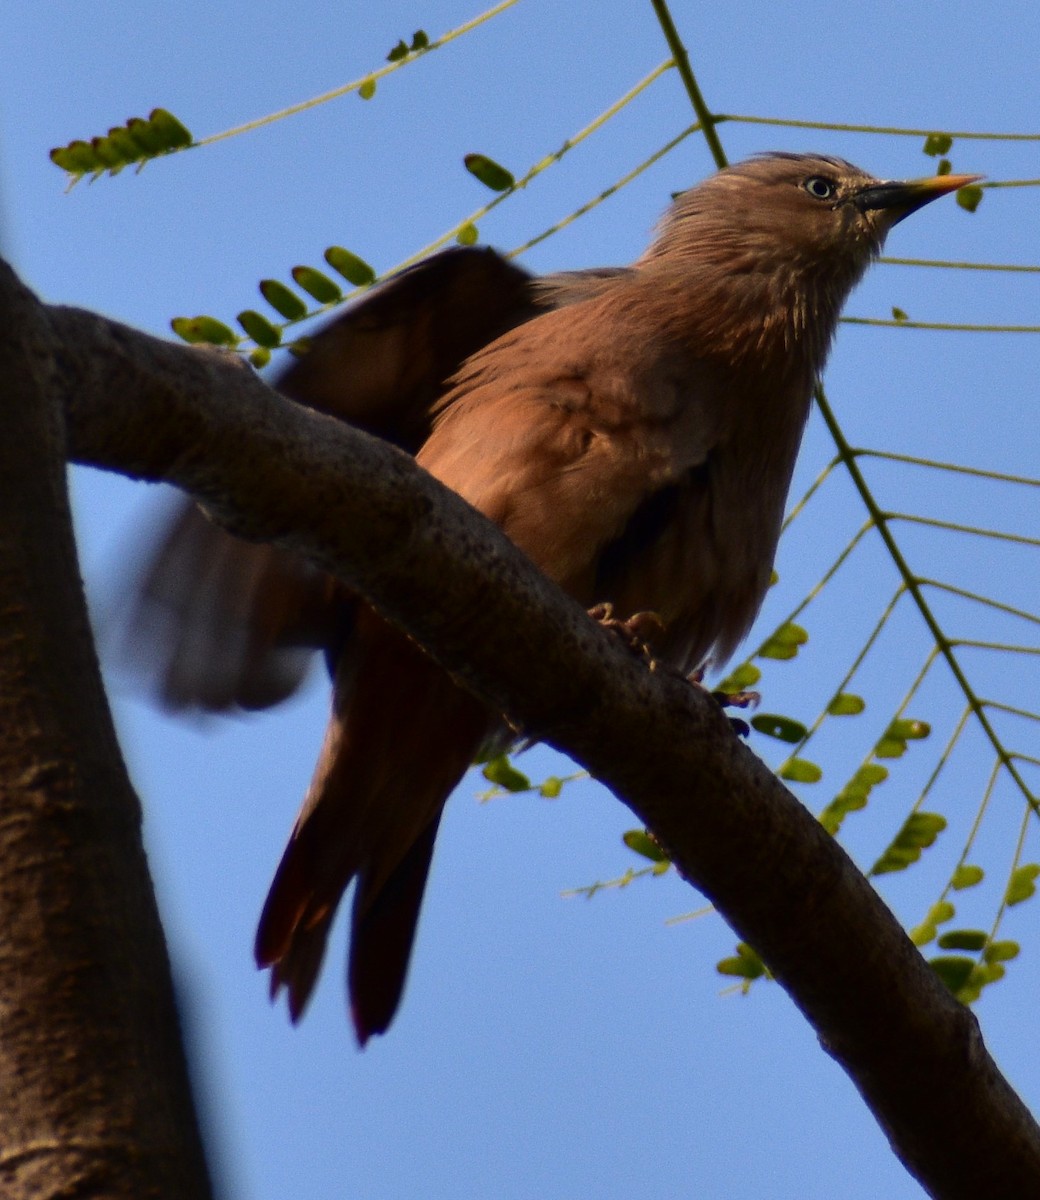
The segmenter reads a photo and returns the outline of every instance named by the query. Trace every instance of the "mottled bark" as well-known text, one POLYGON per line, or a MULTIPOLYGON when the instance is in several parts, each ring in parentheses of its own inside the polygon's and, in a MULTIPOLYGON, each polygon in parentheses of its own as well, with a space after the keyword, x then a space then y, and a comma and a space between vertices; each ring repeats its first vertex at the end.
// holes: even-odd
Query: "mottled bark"
POLYGON ((60 348, 31 296, 15 288, 5 270, 0 291, 0 745, 0 1194, 11 1200, 56 1196, 155 1197, 198 1200, 210 1191, 181 1046, 166 950, 141 841, 139 805, 123 766, 96 662, 76 560, 65 482, 64 420, 55 386, 60 348))

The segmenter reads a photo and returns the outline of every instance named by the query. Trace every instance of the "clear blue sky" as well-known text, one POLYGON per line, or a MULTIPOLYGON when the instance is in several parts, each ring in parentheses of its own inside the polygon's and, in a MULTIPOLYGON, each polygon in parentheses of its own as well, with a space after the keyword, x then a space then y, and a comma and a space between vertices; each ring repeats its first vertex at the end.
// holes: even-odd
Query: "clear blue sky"
MULTIPOLYGON (((116 678, 112 690, 123 745, 145 808, 148 847, 184 1003, 214 1168, 225 1196, 237 1200, 494 1196, 503 1200, 681 1196, 869 1199, 919 1197, 855 1092, 782 992, 760 984, 747 999, 724 995, 713 965, 734 943, 718 917, 670 927, 665 920, 700 903, 674 876, 580 902, 559 893, 639 864, 618 840, 634 820, 604 791, 583 784, 553 803, 523 798, 476 804, 477 781, 464 782, 445 819, 404 1008, 389 1035, 357 1053, 344 1015, 341 935, 310 1013, 294 1030, 250 961, 255 919, 314 762, 328 696, 317 674, 304 697, 270 716, 204 725, 166 720, 116 678)), ((460 166, 465 152, 483 151, 520 174, 586 124, 668 55, 648 3, 526 0, 490 25, 384 80, 369 104, 352 95, 289 121, 66 194, 46 151, 164 105, 201 137, 322 92, 376 68, 399 36, 442 33, 479 12, 479 1, 257 4, 189 0, 162 9, 93 0, 15 0, 5 11, 0 193, 3 251, 45 299, 88 307, 160 334, 174 315, 210 312, 225 319, 260 303, 254 285, 342 243, 386 270, 490 197, 460 166)), ((1036 4, 838 5, 811 0, 790 9, 753 1, 673 8, 709 105, 721 112, 929 128, 1036 131, 1036 4)), ((1036 475, 1038 338, 843 328, 827 374, 829 393, 857 443, 1036 475)), ((693 120, 674 71, 596 136, 481 223, 482 238, 508 248, 532 237, 608 186, 693 120)), ((586 218, 541 245, 524 260, 535 270, 626 262, 638 254, 669 195, 712 169, 704 143, 694 137, 586 218)), ((887 316, 894 304, 923 320, 1036 323, 1038 279, 878 267, 848 307, 856 315, 887 316)), ((946 199, 897 228, 887 250, 906 257, 1040 262, 1036 189, 990 192, 974 218, 946 199)), ((887 597, 894 585, 887 565, 870 547, 811 628, 818 652, 768 676, 764 708, 810 717, 876 609, 856 607, 877 582, 887 597)), ((1026 1099, 1040 1103, 1034 1008, 1040 981, 1035 906, 1022 906, 1005 930, 1026 952, 977 1008, 990 1046, 1026 1099)), ((87 472, 73 473, 87 587, 98 606, 110 605, 129 537, 159 500, 156 491, 87 472)), ((817 149, 845 156, 887 178, 930 173, 919 139, 727 124, 720 131, 731 158, 762 149, 817 149)), ((780 549, 784 592, 771 597, 762 630, 789 608, 863 518, 837 480, 815 523, 780 549)), ((889 472, 891 506, 922 510, 949 498, 956 518, 1037 532, 1036 498, 889 472)), ((848 828, 849 848, 868 866, 906 813, 936 754, 914 748, 903 773, 848 828)), ((959 562, 1035 606, 1037 552, 1007 560, 981 544, 912 540, 941 567, 959 562)), ((1001 179, 1037 178, 1038 143, 957 142, 953 168, 1001 179)), ((898 700, 923 645, 908 609, 870 683, 880 713, 898 700)), ((968 746, 944 799, 951 826, 971 819, 988 762, 968 746)), ((908 922, 919 918, 951 864, 893 880, 886 893, 908 922)), ((938 674, 914 712, 947 730, 961 707, 938 674)), ((795 485, 804 489, 831 453, 814 418, 795 485)), ((1022 805, 1003 791, 1008 823, 993 832, 994 862, 1008 859, 1022 805)), ((1027 663, 1003 697, 1037 709, 1040 689, 1027 663)), ((532 775, 566 769, 538 750, 525 759, 532 775)))

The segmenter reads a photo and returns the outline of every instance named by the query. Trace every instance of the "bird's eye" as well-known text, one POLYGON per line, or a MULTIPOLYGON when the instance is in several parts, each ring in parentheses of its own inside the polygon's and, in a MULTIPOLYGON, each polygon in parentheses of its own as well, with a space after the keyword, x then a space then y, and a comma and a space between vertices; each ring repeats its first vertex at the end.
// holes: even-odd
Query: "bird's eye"
POLYGON ((837 191, 837 186, 833 181, 824 177, 814 176, 806 180, 803 185, 804 189, 815 199, 826 200, 833 198, 837 191))

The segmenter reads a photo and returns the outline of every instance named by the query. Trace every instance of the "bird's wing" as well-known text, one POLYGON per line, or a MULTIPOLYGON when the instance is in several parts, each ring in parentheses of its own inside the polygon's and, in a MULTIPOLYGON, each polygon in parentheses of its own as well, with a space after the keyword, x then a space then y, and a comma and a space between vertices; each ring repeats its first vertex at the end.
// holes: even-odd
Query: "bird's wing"
POLYGON ((490 248, 455 248, 439 253, 394 276, 320 331, 311 341, 307 352, 276 378, 275 387, 285 395, 365 429, 414 453, 429 434, 431 408, 443 392, 443 384, 467 358, 508 329, 530 318, 548 304, 534 294, 531 275, 490 248))
POLYGON ((431 435, 417 456, 419 463, 489 517, 552 578, 586 605, 609 600, 628 614, 651 608, 677 631, 667 652, 678 661, 711 649, 710 629, 696 634, 684 625, 687 613, 700 611, 716 572, 711 486, 712 454, 727 430, 725 372, 690 357, 683 346, 663 340, 659 324, 639 319, 640 286, 626 275, 596 290, 589 298, 543 315, 503 336, 468 362, 439 406, 431 435))
MULTIPOLYGON (((236 540, 211 524, 191 502, 180 501, 135 579, 119 591, 133 599, 118 621, 117 650, 129 669, 156 682, 161 699, 170 707, 216 709, 268 707, 294 692, 305 675, 316 647, 334 652, 349 619, 350 604, 326 576, 286 551, 236 540)), ((377 288, 313 337, 309 351, 280 375, 274 385, 294 400, 352 422, 414 453, 429 432, 432 409, 448 377, 486 343, 554 301, 535 297, 528 274, 490 249, 455 249, 433 256, 377 288)))

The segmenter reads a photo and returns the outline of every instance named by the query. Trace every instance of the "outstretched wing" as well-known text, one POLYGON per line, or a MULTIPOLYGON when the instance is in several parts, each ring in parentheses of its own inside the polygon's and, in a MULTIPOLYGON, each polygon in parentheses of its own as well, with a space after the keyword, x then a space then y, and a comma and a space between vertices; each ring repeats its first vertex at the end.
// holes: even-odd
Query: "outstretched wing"
MULTIPOLYGON (((331 579, 294 555, 270 546, 241 542, 212 525, 191 502, 179 500, 144 568, 122 592, 132 598, 119 635, 120 656, 135 673, 154 679, 161 699, 172 708, 199 707, 212 710, 267 707, 289 696, 301 683, 316 647, 334 653, 349 627, 351 603, 331 579)), ((506 330, 527 320, 548 303, 533 294, 530 275, 492 250, 454 248, 415 265, 374 290, 314 336, 308 352, 279 375, 274 386, 294 400, 357 425, 414 453, 429 434, 432 410, 448 379, 468 357, 506 330)))

